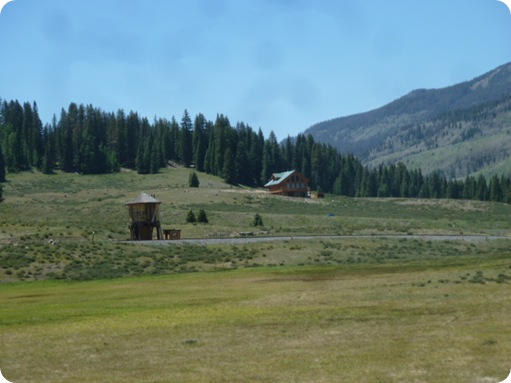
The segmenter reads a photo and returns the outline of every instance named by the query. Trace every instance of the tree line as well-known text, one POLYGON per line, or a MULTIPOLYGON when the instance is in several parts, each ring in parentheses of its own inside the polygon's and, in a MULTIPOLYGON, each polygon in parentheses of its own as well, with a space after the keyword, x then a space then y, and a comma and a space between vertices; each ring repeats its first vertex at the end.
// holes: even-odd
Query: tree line
POLYGON ((95 106, 72 103, 49 123, 43 124, 40 120, 36 103, 12 101, 2 101, 0 105, 0 181, 5 181, 6 175, 35 168, 48 175, 57 170, 85 174, 99 174, 116 172, 123 168, 135 169, 139 174, 154 174, 172 162, 223 178, 226 183, 259 187, 264 185, 273 173, 293 169, 310 178, 312 190, 319 189, 324 192, 353 197, 386 197, 471 199, 511 202, 511 183, 509 178, 494 176, 490 178, 468 176, 464 179, 448 179, 439 172, 423 175, 419 169, 408 169, 402 163, 371 168, 364 166, 358 158, 351 154, 341 154, 333 146, 315 141, 312 136, 301 134, 294 138, 289 137, 280 143, 272 131, 266 139, 260 128, 256 131, 242 121, 232 125, 226 115, 218 114, 213 122, 200 113, 192 118, 186 109, 179 121, 175 118, 155 118, 152 122, 132 111, 105 112, 95 106))

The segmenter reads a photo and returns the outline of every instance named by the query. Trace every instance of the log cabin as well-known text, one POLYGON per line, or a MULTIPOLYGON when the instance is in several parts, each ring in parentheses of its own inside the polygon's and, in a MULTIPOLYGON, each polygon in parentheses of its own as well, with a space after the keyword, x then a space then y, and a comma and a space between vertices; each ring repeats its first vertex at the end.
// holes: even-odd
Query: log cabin
POLYGON ((308 197, 309 193, 309 179, 300 173, 294 170, 285 172, 272 174, 270 181, 265 186, 271 194, 294 197, 308 197))

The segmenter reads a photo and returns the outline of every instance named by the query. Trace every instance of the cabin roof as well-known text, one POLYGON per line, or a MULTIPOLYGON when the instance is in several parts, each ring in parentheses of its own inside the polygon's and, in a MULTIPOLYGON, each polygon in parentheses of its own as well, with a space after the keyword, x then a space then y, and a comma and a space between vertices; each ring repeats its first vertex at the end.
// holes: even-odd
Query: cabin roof
POLYGON ((295 170, 290 170, 292 171, 288 171, 280 173, 273 173, 271 180, 266 184, 265 183, 264 187, 268 187, 282 183, 284 181, 290 176, 296 172, 295 170))
POLYGON ((157 199, 144 192, 142 192, 137 198, 131 201, 126 203, 126 205, 141 204, 159 204, 162 202, 157 199))

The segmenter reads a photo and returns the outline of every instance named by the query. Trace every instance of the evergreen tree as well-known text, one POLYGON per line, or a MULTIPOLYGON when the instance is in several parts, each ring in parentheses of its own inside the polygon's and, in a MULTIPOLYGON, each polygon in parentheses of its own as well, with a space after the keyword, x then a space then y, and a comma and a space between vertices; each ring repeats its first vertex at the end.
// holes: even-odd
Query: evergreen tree
POLYGON ((187 215, 186 220, 187 223, 195 223, 197 220, 195 215, 193 211, 190 209, 187 215))
POLYGON ((472 199, 475 197, 476 191, 476 185, 475 181, 473 177, 467 176, 464 183, 462 197, 463 195, 463 199, 468 200, 472 199))
POLYGON ((142 122, 137 113, 133 112, 130 112, 127 118, 126 124, 125 128, 126 128, 124 151, 125 155, 122 166, 133 169, 137 167, 136 160, 139 153, 140 146, 144 141, 145 137, 140 135, 141 130, 142 126, 142 122))
POLYGON ((215 160, 216 146, 216 138, 215 140, 216 132, 214 127, 209 131, 208 140, 209 145, 207 149, 206 149, 204 161, 204 171, 209 174, 216 174, 215 160))
POLYGON ((33 117, 32 121, 31 138, 30 137, 31 145, 31 164, 39 169, 41 166, 44 152, 43 137, 43 125, 39 117, 37 104, 34 102, 32 107, 33 117))
POLYGON ((85 110, 83 104, 79 105, 79 106, 75 103, 70 103, 68 110, 68 121, 69 127, 71 131, 73 160, 72 165, 72 171, 78 172, 82 171, 82 164, 83 160, 82 156, 83 152, 81 147, 83 142, 84 137, 88 136, 83 134, 85 115, 85 110))
POLYGON ((207 121, 203 114, 199 114, 195 119, 193 132, 192 137, 193 156, 193 160, 195 167, 198 171, 204 171, 204 164, 207 147, 207 142, 206 129, 207 121))
POLYGON ((196 172, 191 172, 189 176, 189 187, 198 188, 200 184, 198 177, 196 172))
POLYGON ((239 183, 245 185, 251 185, 253 182, 253 178, 250 172, 250 162, 249 162, 247 149, 245 144, 243 141, 239 141, 237 145, 236 154, 234 161, 234 173, 235 183, 239 183))
POLYGON ((214 126, 214 136, 215 144, 214 142, 213 165, 213 174, 220 176, 223 176, 224 168, 224 161, 226 157, 227 141, 227 130, 231 129, 229 121, 223 114, 218 114, 214 126))
POLYGON ((193 159, 192 138, 192 124, 191 119, 186 109, 181 121, 180 137, 179 144, 179 156, 184 166, 189 167, 192 163, 193 159))
POLYGON ((251 221, 251 226, 257 227, 258 226, 264 226, 263 220, 261 215, 258 213, 256 213, 252 222, 251 221))
POLYGON ((65 172, 71 172, 73 169, 73 148, 72 144, 73 138, 71 126, 69 121, 67 112, 62 108, 57 130, 58 129, 57 143, 58 161, 60 165, 60 169, 65 172))
POLYGON ((502 198, 501 202, 510 203, 511 203, 511 181, 508 177, 502 176, 501 177, 500 182, 502 198))
POLYGON ((488 189, 486 180, 483 175, 480 174, 477 179, 476 184, 476 193, 475 198, 481 201, 482 201, 488 200, 488 189))
POLYGON ((258 186, 262 185, 263 183, 261 179, 263 158, 264 142, 264 136, 261 129, 259 129, 257 134, 254 132, 252 132, 252 137, 250 145, 249 156, 248 160, 250 165, 251 181, 253 185, 258 186))
POLYGON ((0 143, 0 183, 2 182, 6 182, 6 173, 4 156, 3 155, 1 141, 0 143))
POLYGON ((265 141, 264 150, 263 148, 262 167, 262 171, 261 178, 264 185, 269 179, 270 181, 271 176, 274 172, 275 165, 273 161, 272 162, 271 148, 269 143, 265 141))
POLYGON ((490 201, 496 202, 504 200, 503 199, 502 192, 499 178, 497 175, 493 175, 490 180, 489 191, 489 195, 490 201))
POLYGON ((127 130, 126 117, 124 112, 121 108, 117 112, 115 120, 115 130, 116 140, 115 147, 116 157, 118 162, 120 166, 127 167, 129 163, 129 157, 127 145, 127 136, 128 134, 127 130))
POLYGON ((229 184, 234 184, 236 181, 235 175, 236 171, 236 169, 234 161, 235 160, 232 152, 230 148, 227 148, 225 154, 223 163, 224 167, 223 169, 222 176, 225 182, 229 184))
MULTIPOLYGON (((160 166, 163 161, 161 158, 161 155, 160 146, 157 139, 153 138, 150 143, 151 147, 149 155, 150 159, 150 173, 152 174, 156 174, 159 172, 160 166)), ((151 135, 154 136, 154 134, 151 135)))
POLYGON ((151 170, 151 149, 153 145, 152 134, 150 134, 148 126, 146 124, 142 123, 141 131, 139 135, 141 139, 141 141, 138 146, 136 160, 136 169, 139 174, 150 174, 151 170))
POLYGON ((179 125, 173 116, 170 123, 170 131, 168 137, 169 141, 168 145, 169 151, 167 154, 167 159, 172 159, 176 161, 181 161, 180 155, 180 151, 178 147, 180 140, 179 138, 180 134, 180 130, 179 125))
POLYGON ((205 211, 202 209, 200 209, 198 214, 197 217, 197 222, 202 223, 207 223, 209 222, 205 211))

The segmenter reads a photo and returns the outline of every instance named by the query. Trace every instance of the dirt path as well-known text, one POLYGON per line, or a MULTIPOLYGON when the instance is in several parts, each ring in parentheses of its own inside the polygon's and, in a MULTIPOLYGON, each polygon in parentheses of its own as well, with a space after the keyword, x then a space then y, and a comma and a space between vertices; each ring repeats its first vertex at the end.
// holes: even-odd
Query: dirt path
POLYGON ((470 241, 468 242, 487 240, 511 239, 511 237, 505 236, 469 235, 357 235, 333 236, 287 236, 265 237, 243 237, 221 238, 193 239, 170 240, 154 241, 139 241, 134 243, 148 244, 155 245, 180 245, 184 244, 201 245, 217 245, 221 244, 240 245, 254 243, 281 241, 302 240, 325 239, 377 239, 381 238, 392 239, 415 239, 435 241, 470 241))

